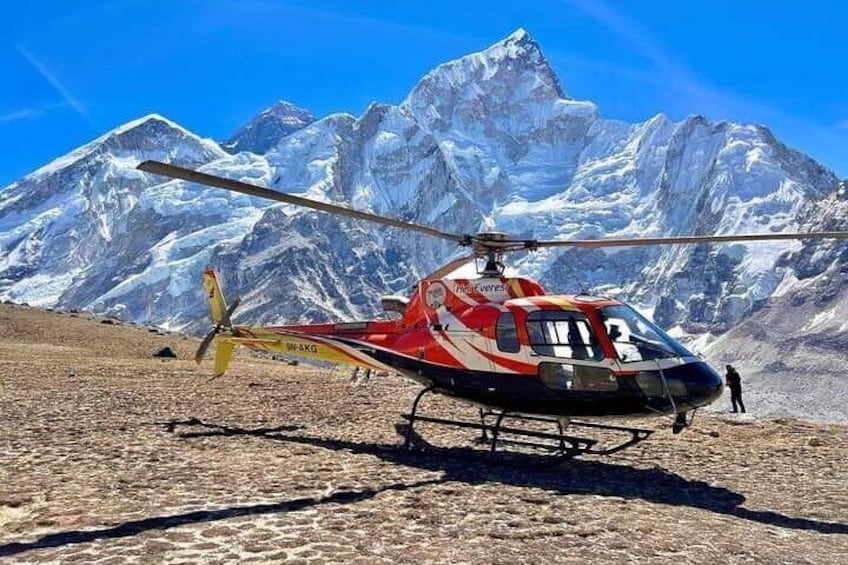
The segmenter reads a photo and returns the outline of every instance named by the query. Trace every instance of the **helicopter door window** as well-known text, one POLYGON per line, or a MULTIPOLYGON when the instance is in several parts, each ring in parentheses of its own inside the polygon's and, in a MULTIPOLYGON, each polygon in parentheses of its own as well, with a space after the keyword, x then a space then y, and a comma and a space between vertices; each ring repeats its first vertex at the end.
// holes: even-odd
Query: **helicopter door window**
POLYGON ((618 381, 609 369, 601 367, 595 367, 580 365, 573 365, 562 363, 539 363, 539 378, 549 388, 556 390, 571 390, 583 392, 613 392, 618 390, 618 381))
POLYGON ((573 389, 574 381, 574 366, 558 363, 541 363, 539 366, 539 376, 542 382, 549 388, 556 390, 569 390, 573 389))
POLYGON ((515 353, 520 351, 520 343, 518 338, 514 315, 510 312, 505 312, 500 314, 496 324, 496 340, 499 351, 509 353, 515 353))
POLYGON ((528 314, 526 324, 532 348, 538 355, 561 357, 573 359, 599 360, 603 358, 603 354, 591 330, 587 319, 582 314, 562 311, 537 311, 528 314))

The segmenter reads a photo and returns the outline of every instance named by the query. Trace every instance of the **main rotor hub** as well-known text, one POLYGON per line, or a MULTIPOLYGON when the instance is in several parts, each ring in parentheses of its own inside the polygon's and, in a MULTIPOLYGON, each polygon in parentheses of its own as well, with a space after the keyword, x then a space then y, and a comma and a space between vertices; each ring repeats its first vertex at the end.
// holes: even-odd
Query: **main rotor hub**
POLYGON ((475 237, 480 240, 485 241, 505 241, 509 239, 508 233, 500 232, 479 232, 475 237))
POLYGON ((503 273, 504 267, 503 260, 503 252, 508 244, 509 238, 507 234, 500 232, 485 232, 476 234, 471 240, 471 245, 477 259, 485 259, 485 264, 482 271, 478 269, 478 273, 485 276, 499 276, 503 273))
POLYGON ((505 247, 509 239, 507 234, 500 232, 485 232, 476 234, 472 239, 472 247, 476 256, 480 258, 487 257, 493 252, 500 254, 505 247))

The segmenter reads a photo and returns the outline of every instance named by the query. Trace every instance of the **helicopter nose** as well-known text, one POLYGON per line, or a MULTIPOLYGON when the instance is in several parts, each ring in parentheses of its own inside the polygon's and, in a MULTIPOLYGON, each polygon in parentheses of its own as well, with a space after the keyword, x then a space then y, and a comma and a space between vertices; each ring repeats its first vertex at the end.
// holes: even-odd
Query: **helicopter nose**
POLYGON ((723 382, 722 377, 705 362, 696 362, 685 366, 686 372, 685 382, 687 390, 688 401, 691 406, 695 408, 707 405, 718 399, 721 395, 723 390, 723 382))

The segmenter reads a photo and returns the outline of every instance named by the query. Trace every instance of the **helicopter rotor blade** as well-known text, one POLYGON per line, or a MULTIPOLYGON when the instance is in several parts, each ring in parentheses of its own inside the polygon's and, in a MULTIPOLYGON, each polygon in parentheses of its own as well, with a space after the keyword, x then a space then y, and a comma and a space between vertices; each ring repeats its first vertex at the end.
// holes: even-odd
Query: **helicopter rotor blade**
POLYGON ((452 272, 468 263, 469 262, 476 259, 476 254, 469 254, 451 261, 441 266, 436 270, 425 276, 423 280, 431 280, 444 278, 452 272))
POLYGON ((228 190, 267 199, 358 219, 416 232, 453 241, 462 245, 471 245, 471 236, 449 233, 413 223, 398 220, 333 204, 326 203, 268 189, 263 187, 200 172, 171 164, 148 160, 138 165, 137 169, 146 172, 228 190))
POLYGON ((680 236, 672 237, 546 240, 498 238, 482 237, 487 234, 463 235, 445 232, 421 225, 394 219, 337 205, 313 200, 230 179, 208 174, 175 165, 149 160, 138 165, 138 169, 146 172, 229 190, 253 196, 336 214, 420 233, 452 241, 462 246, 471 246, 476 250, 473 255, 458 259, 448 264, 427 276, 427 278, 439 278, 458 268, 473 257, 484 257, 491 252, 502 253, 551 247, 569 247, 592 248, 663 245, 681 245, 699 243, 744 242, 813 239, 848 239, 848 232, 838 231, 799 233, 770 233, 680 236))
POLYGON ((195 355, 195 360, 198 365, 201 363, 208 349, 214 338, 220 331, 220 326, 217 326, 205 336, 200 345, 195 355))
POLYGON ((826 231, 825 232, 736 234, 704 236, 697 235, 693 236, 660 237, 650 238, 623 238, 572 240, 551 240, 547 241, 525 240, 511 240, 502 242, 507 250, 534 249, 545 247, 575 247, 592 248, 657 245, 679 245, 699 243, 738 242, 789 240, 820 239, 848 239, 848 231, 826 231))
POLYGON ((222 327, 232 328, 232 324, 231 317, 234 312, 240 304, 241 298, 240 296, 236 296, 232 303, 228 307, 222 320, 222 327))

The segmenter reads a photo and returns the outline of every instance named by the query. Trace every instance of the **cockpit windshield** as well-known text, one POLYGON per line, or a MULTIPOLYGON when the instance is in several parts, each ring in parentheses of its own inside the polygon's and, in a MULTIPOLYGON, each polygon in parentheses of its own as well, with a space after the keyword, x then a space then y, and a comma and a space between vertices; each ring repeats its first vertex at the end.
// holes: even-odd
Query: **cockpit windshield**
POLYGON ((603 307, 599 311, 606 331, 621 361, 630 362, 673 357, 688 356, 693 355, 663 331, 630 307, 623 305, 603 307))

